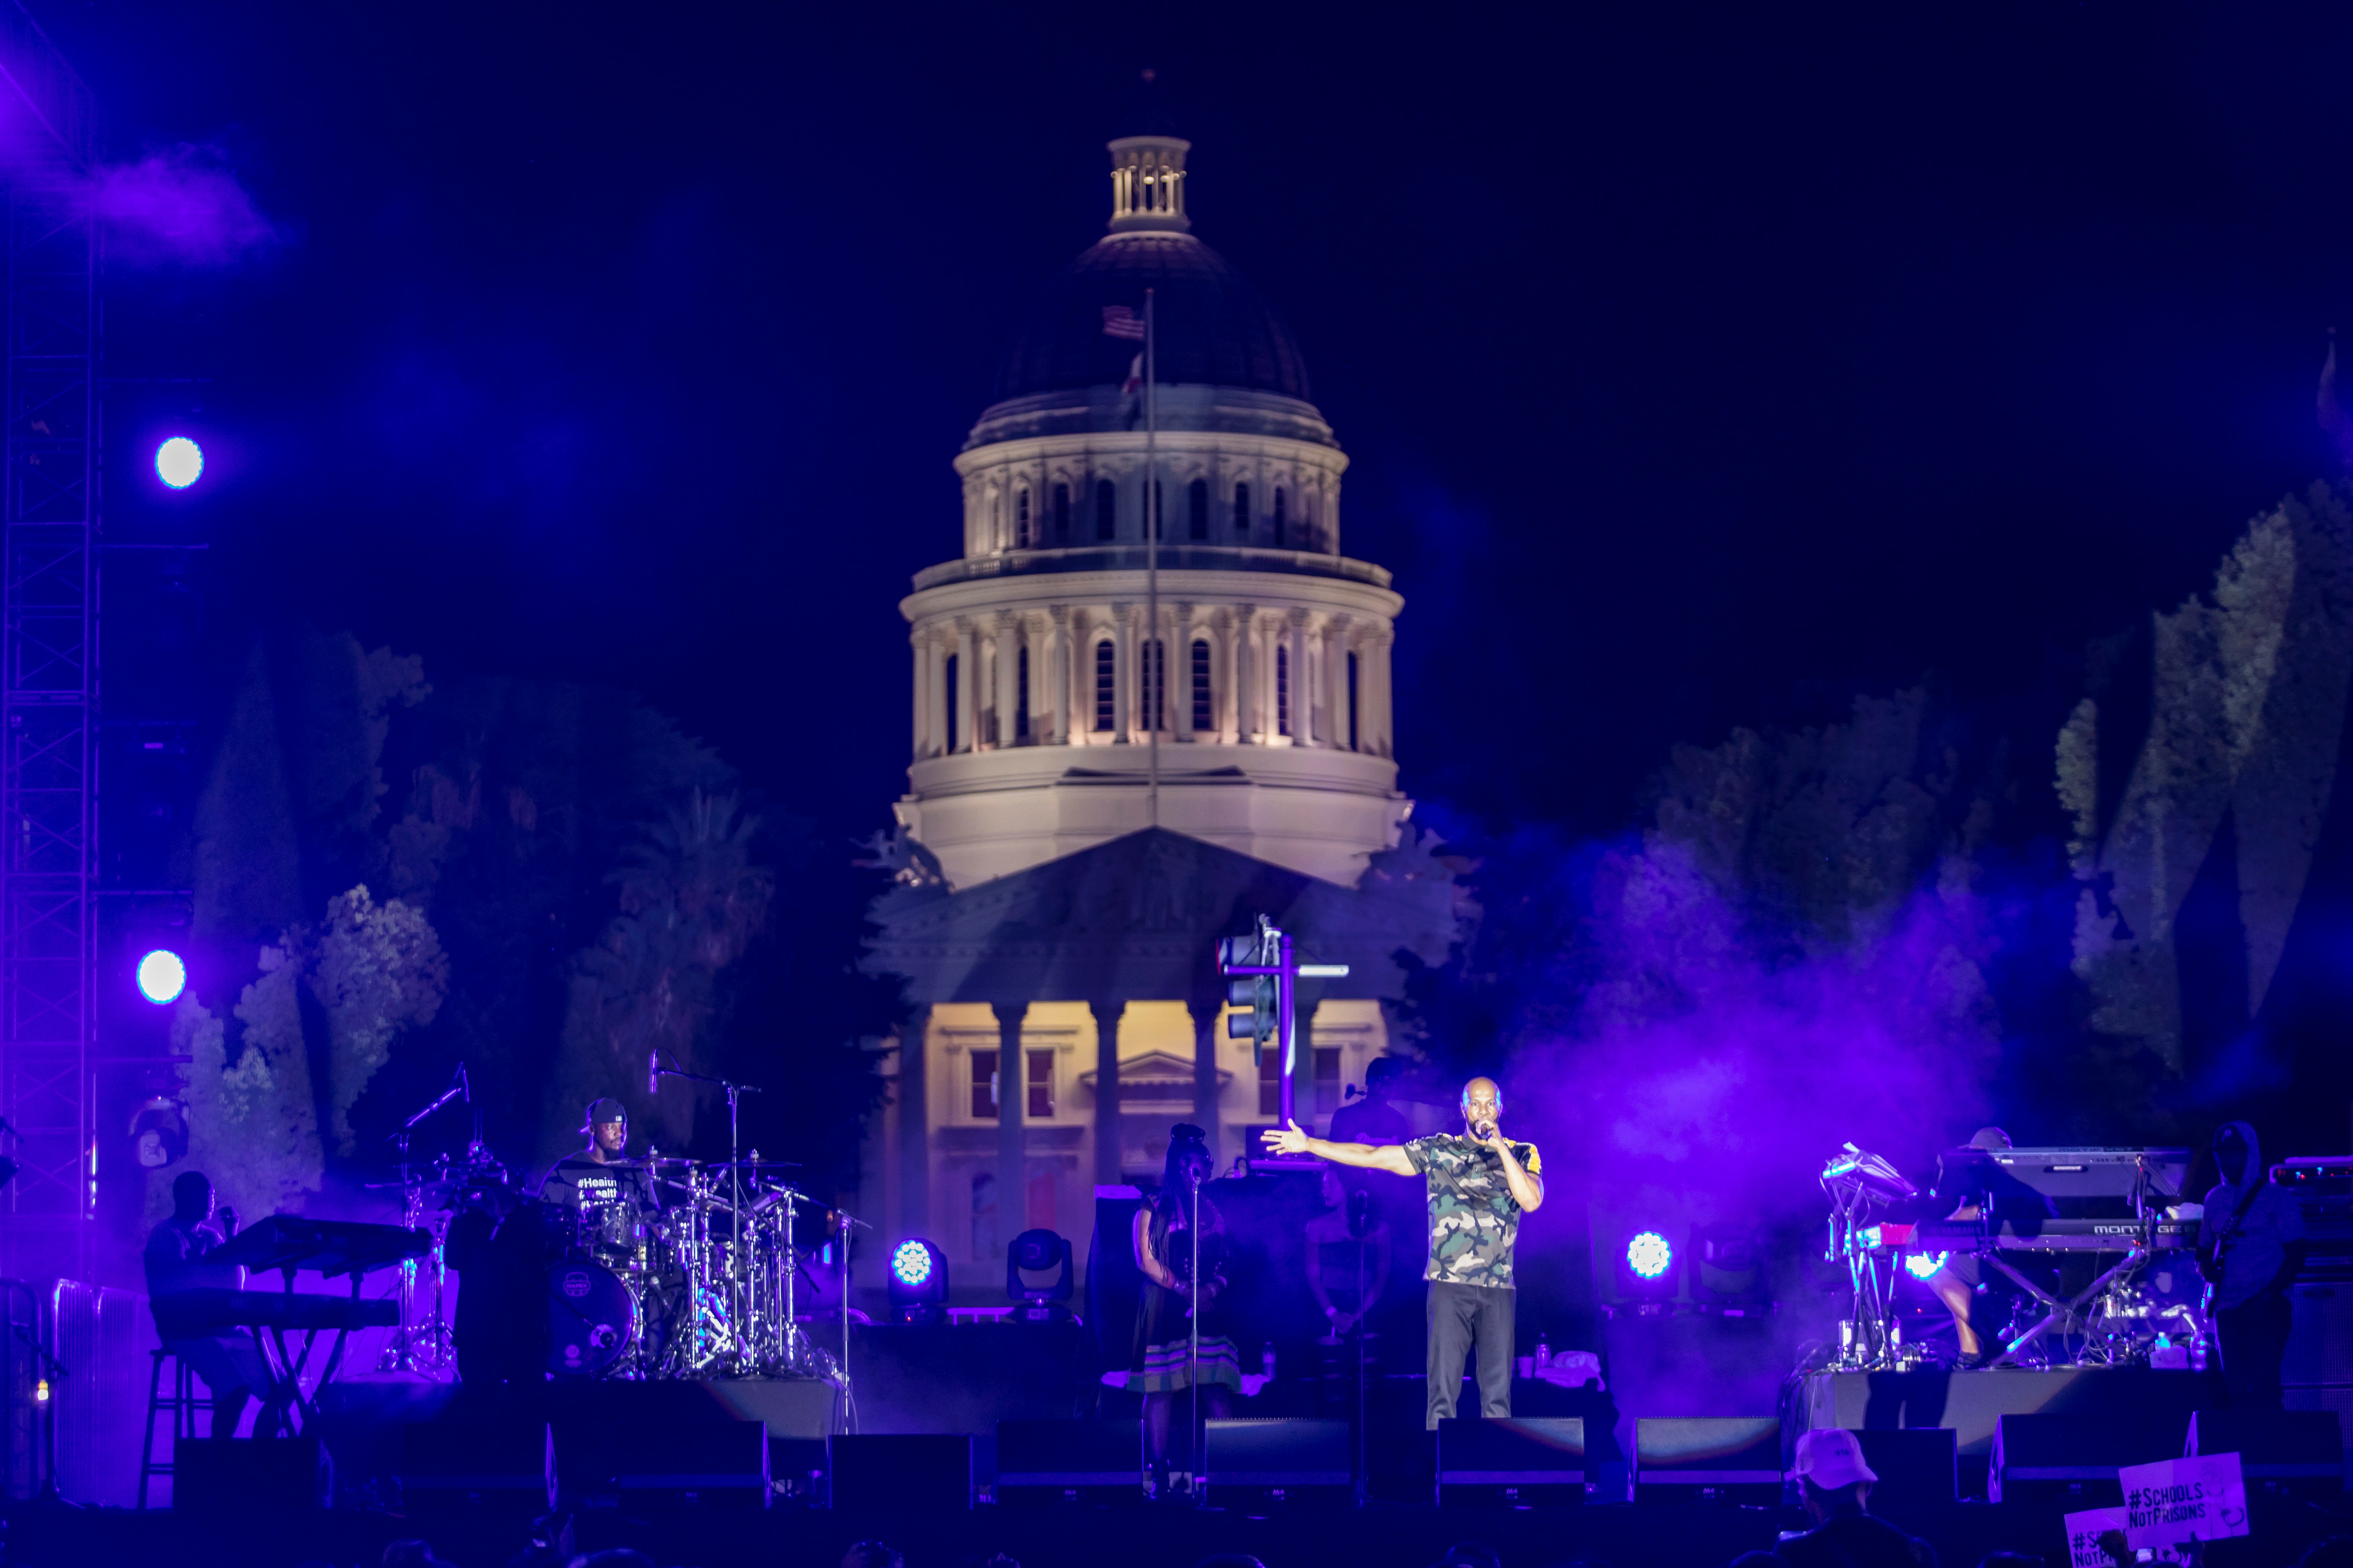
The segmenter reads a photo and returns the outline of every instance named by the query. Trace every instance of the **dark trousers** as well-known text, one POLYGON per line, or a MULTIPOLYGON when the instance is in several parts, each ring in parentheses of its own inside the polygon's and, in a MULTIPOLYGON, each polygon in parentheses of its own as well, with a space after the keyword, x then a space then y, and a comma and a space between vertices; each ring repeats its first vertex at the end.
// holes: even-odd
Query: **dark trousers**
POLYGON ((2284 1294, 2271 1293, 2237 1307, 2220 1309, 2213 1314, 2228 1401, 2232 1409, 2274 1411, 2283 1408, 2282 1367, 2293 1318, 2292 1305, 2284 1294))
POLYGON ((1511 1413, 1511 1386, 1514 1369, 1515 1289, 1435 1281, 1429 1284, 1426 1311, 1428 1355, 1428 1430, 1436 1431, 1439 1420, 1454 1416, 1467 1353, 1474 1348, 1482 1417, 1507 1417, 1511 1413))

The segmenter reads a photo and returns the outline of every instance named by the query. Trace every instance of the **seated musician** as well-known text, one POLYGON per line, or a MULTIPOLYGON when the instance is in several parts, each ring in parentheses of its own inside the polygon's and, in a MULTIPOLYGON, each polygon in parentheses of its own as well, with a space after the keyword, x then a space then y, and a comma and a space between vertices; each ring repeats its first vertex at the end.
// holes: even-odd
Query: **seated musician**
MULTIPOLYGON (((1940 1173, 1937 1196, 1956 1201, 1947 1219, 1973 1223, 1981 1219, 2031 1232, 2057 1213, 2052 1201, 1988 1159, 1955 1161, 1940 1173)), ((1984 1366, 2000 1352, 1985 1347, 1972 1320, 1972 1305, 1980 1294, 2008 1302, 2015 1289, 1999 1270, 1987 1269, 1979 1257, 1955 1249, 1926 1283, 1954 1318, 1958 1341, 1959 1366, 1969 1371, 1984 1366)), ((1971 1137, 1968 1148, 1987 1152, 2012 1148, 2010 1137, 2000 1127, 1984 1127, 1971 1137)))
POLYGON ((542 1202, 592 1211, 624 1203, 644 1215, 659 1214, 660 1206, 649 1173, 626 1158, 628 1121, 626 1110, 617 1100, 601 1097, 588 1106, 582 1132, 590 1140, 586 1147, 557 1161, 543 1178, 537 1194, 542 1202))
POLYGON ((225 1205, 219 1209, 220 1229, 207 1223, 213 1214, 213 1188, 206 1175, 193 1171, 181 1173, 173 1183, 174 1213, 153 1228, 143 1251, 143 1266, 151 1304, 164 1347, 201 1379, 214 1400, 212 1436, 234 1437, 248 1399, 267 1394, 274 1382, 253 1339, 240 1331, 189 1335, 174 1319, 168 1301, 172 1296, 196 1289, 239 1289, 243 1283, 235 1266, 206 1266, 202 1259, 235 1232, 236 1214, 225 1205))

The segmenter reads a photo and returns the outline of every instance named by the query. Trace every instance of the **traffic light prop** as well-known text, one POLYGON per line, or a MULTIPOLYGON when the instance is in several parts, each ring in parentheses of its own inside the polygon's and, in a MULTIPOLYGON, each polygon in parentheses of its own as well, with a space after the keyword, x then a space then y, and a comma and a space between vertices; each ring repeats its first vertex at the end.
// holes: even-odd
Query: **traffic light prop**
POLYGON ((1250 1011, 1229 1013, 1227 1022, 1229 1037, 1252 1039, 1254 1061, 1261 1061, 1271 1047, 1280 1053, 1280 1124, 1288 1126, 1295 1118, 1296 1020, 1296 983, 1300 978, 1345 977, 1349 965, 1298 963, 1292 938, 1261 914, 1251 935, 1221 939, 1218 950, 1219 973, 1227 979, 1229 1004, 1250 1011))

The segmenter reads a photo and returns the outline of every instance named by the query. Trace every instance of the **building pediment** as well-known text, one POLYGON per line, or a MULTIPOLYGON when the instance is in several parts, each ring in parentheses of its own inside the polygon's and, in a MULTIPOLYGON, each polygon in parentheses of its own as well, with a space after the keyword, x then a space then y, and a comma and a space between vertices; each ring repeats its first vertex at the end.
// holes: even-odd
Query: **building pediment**
MULTIPOLYGON (((1195 1064, 1190 1058, 1162 1051, 1154 1051, 1120 1061, 1118 1071, 1119 1094, 1123 1104, 1140 1102, 1191 1105, 1195 1096, 1195 1064)), ((1099 1075, 1091 1070, 1079 1074, 1079 1082, 1090 1094, 1095 1089, 1099 1075)), ((1219 1068, 1215 1076, 1220 1091, 1232 1081, 1232 1072, 1219 1068)))

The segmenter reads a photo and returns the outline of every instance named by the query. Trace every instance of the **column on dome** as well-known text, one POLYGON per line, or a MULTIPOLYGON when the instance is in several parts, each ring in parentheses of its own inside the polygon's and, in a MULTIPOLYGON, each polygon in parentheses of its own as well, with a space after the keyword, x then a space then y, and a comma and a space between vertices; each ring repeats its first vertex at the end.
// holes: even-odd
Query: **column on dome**
POLYGON ((913 690, 911 700, 911 755, 917 761, 928 755, 930 744, 929 676, 929 637, 921 627, 910 631, 913 690))
POLYGON ((1131 743, 1135 712, 1136 632, 1136 606, 1122 604, 1113 605, 1115 645, 1113 677, 1114 700, 1113 744, 1131 743))
POLYGON ((1311 743, 1313 708, 1313 679, 1306 656, 1307 643, 1306 627, 1309 613, 1305 608, 1294 608, 1286 613, 1282 631, 1288 651, 1288 698, 1292 744, 1303 746, 1311 743))
POLYGON ((1040 744, 1067 744, 1069 731, 1069 683, 1066 672, 1070 643, 1070 614, 1067 605, 1055 605, 1049 607, 1040 668, 1034 672, 1033 690, 1043 692, 1042 711, 1039 719, 1040 744))
POLYGON ((1211 648, 1212 720, 1215 740, 1231 744, 1237 733, 1234 714, 1236 681, 1230 636, 1232 612, 1222 607, 1213 612, 1205 631, 1211 648))
POLYGON ((1347 685, 1347 651, 1349 619, 1345 615, 1335 614, 1326 617, 1322 631, 1323 690, 1326 718, 1324 727, 1325 742, 1335 749, 1345 750, 1350 746, 1347 685))
POLYGON ((1235 733, 1239 743, 1256 743, 1261 738, 1261 705, 1257 689, 1260 663, 1253 644, 1256 616, 1254 605, 1237 605, 1229 636, 1235 701, 1235 733))
POLYGON ((1370 670, 1373 697, 1369 706, 1373 736, 1372 751, 1378 756, 1393 757, 1393 722, 1389 651, 1394 633, 1385 626, 1378 629, 1370 640, 1366 668, 1370 670))
POLYGON ((995 652, 996 698, 995 746, 1010 749, 1017 742, 1016 725, 1018 678, 1022 624, 1018 612, 1002 611, 996 617, 995 652))
POLYGON ((955 751, 968 752, 976 750, 976 740, 979 726, 976 698, 980 689, 977 675, 977 655, 979 641, 971 621, 960 619, 955 625, 955 652, 957 662, 954 707, 956 719, 955 751))
POLYGON ((1167 669, 1165 679, 1168 684, 1169 721, 1173 737, 1180 742, 1195 740, 1193 730, 1193 663, 1191 653, 1193 636, 1193 605, 1179 602, 1170 616, 1170 633, 1166 645, 1167 669))

